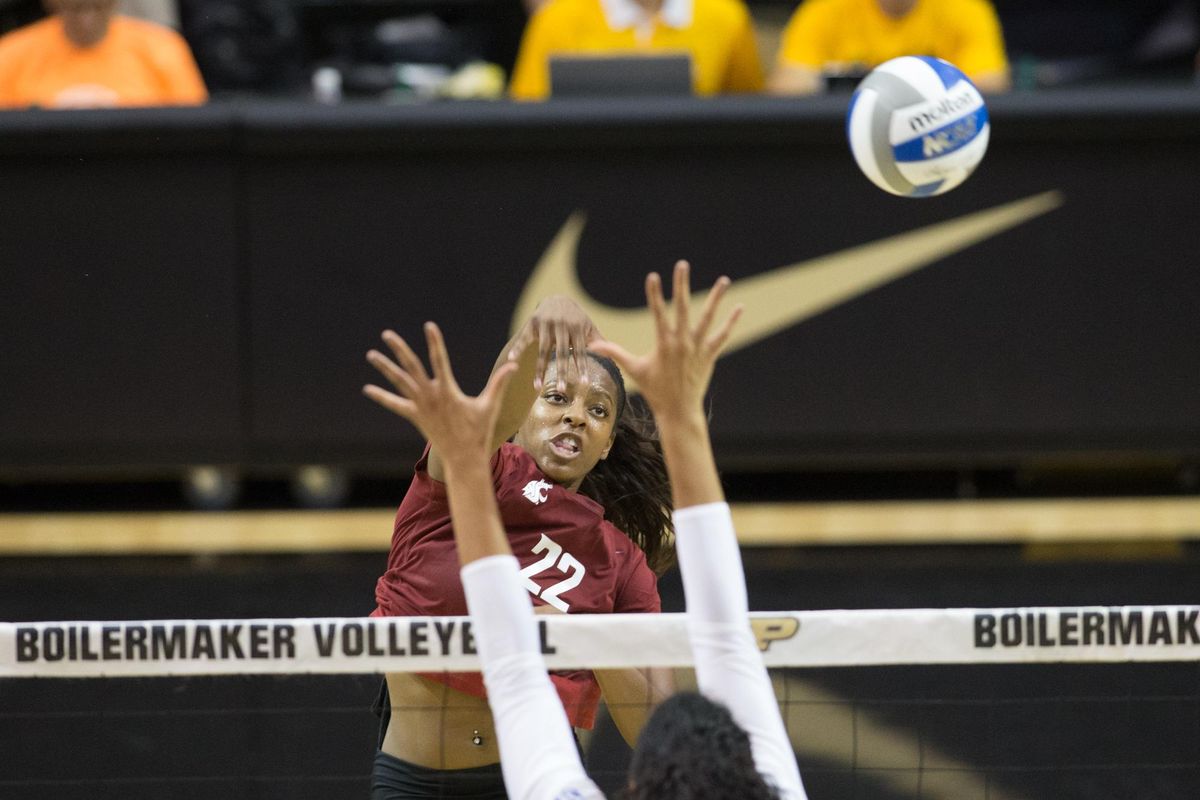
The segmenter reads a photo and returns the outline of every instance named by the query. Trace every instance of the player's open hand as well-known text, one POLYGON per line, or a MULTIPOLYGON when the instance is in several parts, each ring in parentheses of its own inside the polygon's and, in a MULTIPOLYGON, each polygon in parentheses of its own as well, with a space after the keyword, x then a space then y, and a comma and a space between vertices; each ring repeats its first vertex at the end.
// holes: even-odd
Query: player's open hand
MULTIPOLYGON (((602 338, 598 330, 580 306, 566 296, 554 295, 541 301, 517 338, 514 350, 522 350, 536 343, 536 361, 534 383, 539 392, 552 352, 556 360, 559 391, 564 390, 568 379, 587 373, 587 351, 591 343, 602 338)), ((516 357, 510 352, 510 361, 516 357)))
POLYGON ((658 418, 701 410, 716 359, 742 312, 742 306, 737 306, 718 326, 714 324, 719 305, 731 282, 727 277, 720 277, 704 300, 698 316, 694 322, 691 306, 689 267, 687 261, 678 261, 674 269, 672 298, 669 305, 664 298, 661 277, 655 272, 646 278, 646 298, 655 320, 656 339, 654 348, 646 355, 634 356, 615 343, 604 341, 593 343, 593 351, 613 359, 636 381, 640 391, 658 418))
POLYGON ((427 372, 421 360, 401 337, 389 329, 381 335, 393 355, 394 360, 377 350, 368 351, 367 360, 395 388, 394 392, 375 385, 364 385, 363 392, 368 398, 413 423, 431 444, 443 454, 443 458, 485 458, 490 457, 492 432, 499 411, 504 389, 517 367, 513 357, 494 371, 482 392, 474 397, 464 394, 455 380, 441 331, 435 323, 427 322, 424 327, 432 375, 427 372))

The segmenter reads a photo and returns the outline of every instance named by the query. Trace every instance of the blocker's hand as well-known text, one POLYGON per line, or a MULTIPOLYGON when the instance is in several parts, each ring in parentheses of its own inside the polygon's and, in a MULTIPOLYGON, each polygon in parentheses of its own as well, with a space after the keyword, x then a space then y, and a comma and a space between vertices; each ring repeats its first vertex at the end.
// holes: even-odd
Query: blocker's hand
POLYGON ((611 341, 600 341, 592 344, 593 351, 613 359, 636 381, 640 391, 657 418, 701 410, 717 357, 744 309, 739 304, 713 332, 713 324, 720 303, 731 282, 729 278, 723 276, 717 280, 705 301, 695 324, 691 323, 689 264, 681 259, 674 268, 672 300, 669 307, 664 298, 661 277, 656 273, 648 274, 645 284, 647 302, 654 315, 656 331, 655 347, 648 354, 636 357, 611 341))
POLYGON ((394 392, 372 384, 365 385, 362 392, 376 403, 413 423, 431 444, 440 451, 445 459, 487 459, 492 452, 491 439, 504 390, 517 367, 515 359, 521 355, 518 347, 508 361, 495 370, 481 393, 474 397, 464 394, 455 380, 441 331, 435 323, 427 322, 424 327, 432 374, 427 373, 422 362, 405 341, 393 331, 387 330, 382 335, 395 360, 374 349, 367 353, 367 360, 395 388, 394 392))

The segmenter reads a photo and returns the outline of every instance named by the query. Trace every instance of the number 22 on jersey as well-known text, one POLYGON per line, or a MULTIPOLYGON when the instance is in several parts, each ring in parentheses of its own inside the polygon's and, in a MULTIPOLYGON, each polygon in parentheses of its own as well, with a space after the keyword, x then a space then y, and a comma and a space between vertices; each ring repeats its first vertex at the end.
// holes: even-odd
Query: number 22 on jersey
POLYGON ((523 568, 520 573, 525 588, 532 594, 563 613, 568 613, 569 604, 560 597, 563 593, 578 586, 583 580, 586 570, 582 563, 543 533, 538 541, 531 550, 534 555, 545 553, 539 560, 523 568), (548 570, 556 566, 558 571, 566 575, 564 579, 543 588, 533 580, 533 577, 548 570))

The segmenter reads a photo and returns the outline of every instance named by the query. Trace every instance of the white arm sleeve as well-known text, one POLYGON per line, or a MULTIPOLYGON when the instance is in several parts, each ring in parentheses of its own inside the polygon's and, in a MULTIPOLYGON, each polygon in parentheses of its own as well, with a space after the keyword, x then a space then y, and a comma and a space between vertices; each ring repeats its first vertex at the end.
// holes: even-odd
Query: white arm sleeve
POLYGON ((683 508, 674 511, 676 546, 686 599, 688 632, 694 656, 698 685, 703 695, 728 707, 736 722, 748 733, 757 770, 775 786, 784 800, 807 800, 790 741, 782 719, 769 676, 748 623, 748 601, 742 562, 728 504, 721 502, 683 508))
POLYGON ((548 675, 541 653, 535 617, 528 593, 521 585, 517 559, 506 555, 480 559, 462 567, 461 575, 497 734, 505 786, 511 800, 603 800, 603 795, 584 772, 564 708, 548 675))

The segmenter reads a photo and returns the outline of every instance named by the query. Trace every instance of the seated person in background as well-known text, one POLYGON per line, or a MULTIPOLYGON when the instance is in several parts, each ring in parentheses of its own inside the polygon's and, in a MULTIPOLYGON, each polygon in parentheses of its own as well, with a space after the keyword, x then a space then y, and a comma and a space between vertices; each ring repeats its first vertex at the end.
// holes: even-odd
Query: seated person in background
POLYGON ((775 69, 767 87, 774 94, 810 94, 824 90, 827 75, 860 76, 881 63, 902 55, 925 55, 945 59, 964 71, 982 92, 1006 91, 1010 85, 1010 74, 999 20, 989 0, 804 0, 784 29, 775 69))
POLYGON ((187 44, 179 34, 166 27, 116 14, 116 0, 45 0, 50 16, 0 38, 0 108, 79 108, 201 104, 207 100, 207 90, 187 44))
POLYGON ((691 58, 693 91, 703 96, 727 92, 757 92, 763 90, 763 77, 750 14, 742 0, 549 0, 532 16, 524 32, 509 91, 516 100, 542 100, 550 94, 549 61, 552 56, 654 55, 687 54, 691 58))

